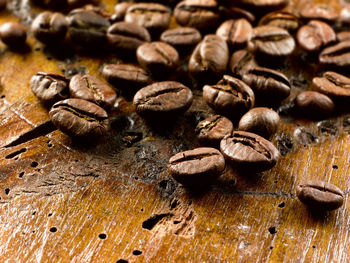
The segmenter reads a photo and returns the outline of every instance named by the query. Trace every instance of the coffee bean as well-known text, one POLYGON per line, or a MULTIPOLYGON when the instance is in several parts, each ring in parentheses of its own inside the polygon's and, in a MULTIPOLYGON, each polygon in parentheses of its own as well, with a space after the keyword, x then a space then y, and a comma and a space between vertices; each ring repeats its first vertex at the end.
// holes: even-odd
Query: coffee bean
POLYGON ((254 94, 250 87, 240 80, 236 78, 232 77, 228 75, 224 75, 222 79, 218 83, 214 85, 205 85, 203 88, 203 98, 206 103, 217 112, 230 118, 235 119, 239 118, 243 114, 252 107, 254 106, 255 98, 254 94))
POLYGON ((332 42, 336 40, 336 35, 333 29, 327 24, 321 21, 311 20, 307 25, 303 26, 298 30, 297 35, 297 40, 300 46, 307 51, 318 51, 323 46, 325 46, 332 42))
POLYGON ((243 75, 250 69, 257 66, 257 64, 252 53, 244 49, 243 50, 239 50, 233 53, 230 60, 230 67, 231 71, 234 75, 235 76, 240 77, 243 75))
POLYGON ((131 90, 135 91, 142 87, 149 85, 152 81, 149 75, 145 70, 138 66, 129 64, 108 64, 103 67, 102 76, 110 83, 114 85, 121 90, 131 90))
POLYGON ((344 199, 344 194, 339 188, 334 185, 327 182, 320 181, 316 181, 312 180, 302 184, 298 185, 296 189, 296 193, 300 201, 305 204, 311 208, 321 212, 325 211, 334 210, 338 208, 343 205, 344 199))
POLYGON ((277 9, 281 9, 288 4, 288 0, 240 0, 239 3, 241 5, 250 9, 254 10, 259 13, 259 12, 263 12, 270 11, 277 9))
POLYGON ((220 150, 226 159, 229 161, 239 169, 244 170, 256 172, 260 172, 271 169, 273 167, 274 167, 279 157, 279 152, 275 146, 272 143, 260 136, 249 132, 241 131, 234 131, 231 136, 227 136, 220 142, 220 150))
POLYGON ((107 30, 110 25, 108 20, 102 16, 92 11, 88 11, 77 9, 70 12, 67 18, 69 22, 69 30, 70 38, 76 43, 82 46, 86 46, 90 47, 97 46, 105 44, 106 40, 106 34, 107 30))
POLYGON ((311 3, 307 5, 302 5, 302 9, 300 13, 301 18, 308 20, 313 20, 313 19, 326 21, 327 22, 334 22, 338 19, 338 15, 334 10, 329 4, 313 3, 311 3))
POLYGON ((175 7, 174 11, 174 15, 177 23, 182 26, 189 27, 194 27, 200 29, 204 29, 214 27, 219 19, 219 15, 217 3, 215 0, 187 0, 181 2, 175 7))
POLYGON ((146 28, 152 33, 157 32, 155 33, 161 32, 169 26, 170 22, 171 14, 169 9, 162 4, 152 3, 136 3, 138 4, 133 4, 128 8, 124 19, 126 22, 130 22, 135 23, 146 28))
POLYGON ((57 101, 67 99, 69 96, 68 86, 69 80, 62 75, 55 74, 49 73, 39 72, 32 77, 30 82, 30 86, 35 96, 42 102, 46 105, 50 106, 57 101))
POLYGON ((260 20, 258 24, 260 26, 266 25, 279 27, 285 29, 289 31, 295 31, 299 26, 299 21, 298 17, 294 14, 290 12, 284 11, 275 11, 277 12, 272 12, 267 14, 263 17, 260 20))
POLYGON ((46 11, 39 14, 33 21, 31 25, 31 30, 35 38, 44 43, 49 44, 57 44, 57 40, 58 41, 64 40, 68 27, 68 23, 65 17, 60 13, 53 13, 49 11, 46 11))
POLYGON ((132 4, 128 2, 119 2, 121 3, 117 3, 114 7, 114 13, 111 18, 114 22, 120 21, 124 20, 124 18, 126 14, 127 10, 132 4))
POLYGON ((250 12, 244 9, 238 7, 233 4, 234 5, 224 6, 219 6, 220 13, 221 15, 221 19, 227 20, 228 19, 239 19, 243 18, 252 23, 255 21, 255 16, 250 12))
POLYGON ((159 117, 164 118, 168 118, 173 115, 178 115, 183 113, 191 106, 193 98, 192 92, 190 89, 178 82, 172 81, 165 81, 163 82, 157 82, 143 88, 138 91, 135 95, 133 101, 137 113, 147 118, 154 118, 159 117))
POLYGON ((248 49, 255 53, 272 56, 286 56, 291 54, 294 50, 295 46, 295 42, 292 36, 288 32, 287 30, 278 27, 272 26, 260 26, 253 29, 253 33, 251 39, 248 44, 248 49))
POLYGON ((220 25, 216 32, 216 34, 226 41, 230 47, 234 48, 245 47, 250 39, 252 32, 253 29, 250 23, 245 19, 239 19, 235 20, 231 19, 224 22, 220 25))
POLYGON ((343 67, 346 66, 350 66, 350 40, 347 40, 326 48, 320 53, 319 58, 319 62, 326 65, 333 66, 343 67))
POLYGON ((340 31, 342 32, 338 32, 336 35, 337 41, 340 42, 348 40, 350 40, 350 32, 346 31, 340 31))
POLYGON ((219 143, 226 135, 230 135, 233 131, 233 126, 232 122, 228 119, 222 116, 218 115, 214 115, 209 117, 202 121, 197 124, 195 131, 197 137, 201 143, 211 145, 219 145, 219 143))
POLYGON ((106 133, 108 129, 108 116, 106 112, 102 108, 95 104, 91 102, 85 100, 79 99, 65 99, 67 100, 60 101, 53 105, 49 113, 51 120, 55 126, 59 129, 64 133, 72 137, 76 137, 84 139, 96 137, 100 137, 106 133))
POLYGON ((245 131, 257 134, 267 139, 268 139, 276 133, 279 127, 280 119, 278 113, 271 109, 263 107, 258 107, 250 110, 245 114, 242 117, 239 122, 238 129, 239 130, 245 131))
POLYGON ((150 43, 145 43, 138 48, 136 52, 137 59, 139 63, 143 68, 147 70, 153 75, 158 78, 162 79, 167 78, 170 73, 178 66, 179 60, 179 55, 177 51, 171 46, 163 42, 152 42, 150 43))
POLYGON ((137 48, 141 45, 146 42, 150 42, 151 38, 149 33, 147 29, 135 23, 121 22, 117 22, 112 25, 108 28, 107 35, 107 39, 111 47, 116 51, 121 50, 121 52, 128 51, 135 52, 137 48))
POLYGON ((278 103, 289 96, 291 87, 288 79, 285 75, 280 72, 270 69, 256 66, 250 69, 244 74, 242 76, 242 80, 252 88, 256 96, 261 102, 268 103, 278 103))
POLYGON ((80 74, 73 76, 69 84, 69 89, 70 93, 73 98, 77 98, 93 102, 104 108, 108 109, 112 108, 116 100, 116 92, 112 88, 96 77, 88 74, 80 74))
POLYGON ((336 101, 349 101, 350 97, 350 78, 348 78, 342 75, 335 72, 329 71, 328 71, 323 74, 323 77, 317 77, 313 78, 312 83, 313 89, 314 89, 328 96, 336 101))
POLYGON ((191 48, 198 44, 200 42, 202 38, 200 33, 197 29, 189 27, 177 27, 179 28, 169 29, 163 32, 160 38, 160 40, 169 44, 175 47, 177 50, 182 52, 191 50, 191 48))
POLYGON ((213 183, 221 174, 225 168, 225 160, 221 153, 217 150, 213 148, 205 148, 203 147, 179 153, 171 157, 169 161, 168 168, 169 172, 174 179, 180 183, 186 186, 196 186, 207 185, 213 183))
POLYGON ((327 96, 321 93, 314 91, 304 91, 297 96, 295 100, 295 105, 299 113, 304 117, 312 119, 323 119, 328 117, 333 112, 335 107, 333 101, 327 96))
POLYGON ((189 73, 200 81, 212 83, 216 81, 225 72, 229 57, 229 52, 227 44, 224 40, 219 37, 215 35, 207 35, 196 47, 191 56, 189 62, 189 73))
POLYGON ((17 47, 22 45, 25 43, 27 36, 26 28, 22 25, 18 23, 14 22, 8 22, 0 26, 0 37, 3 42, 10 47, 17 47))

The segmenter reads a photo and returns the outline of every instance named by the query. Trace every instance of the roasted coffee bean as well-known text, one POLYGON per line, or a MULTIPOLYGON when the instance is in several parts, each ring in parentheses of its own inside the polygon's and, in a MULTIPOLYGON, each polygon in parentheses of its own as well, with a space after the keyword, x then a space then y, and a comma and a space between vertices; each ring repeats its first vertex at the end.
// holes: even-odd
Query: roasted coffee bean
POLYGON ((218 83, 214 85, 205 85, 203 88, 203 98, 206 103, 217 112, 230 118, 235 119, 239 118, 243 114, 247 111, 254 106, 255 100, 254 93, 251 88, 242 81, 236 78, 232 77, 228 75, 224 75, 222 79, 218 83))
POLYGON ((68 23, 65 17, 60 13, 53 13, 49 11, 46 11, 39 14, 34 20, 31 25, 31 30, 35 38, 44 43, 53 44, 57 44, 57 41, 61 41, 65 38, 68 26, 68 23))
POLYGON ((330 71, 323 73, 323 77, 317 77, 313 78, 312 83, 313 89, 322 93, 328 96, 334 100, 343 102, 346 101, 350 101, 350 78, 348 78, 342 75, 335 72, 330 71))
POLYGON ((151 118, 162 117, 169 118, 170 116, 175 115, 181 114, 187 110, 191 106, 193 99, 193 95, 191 90, 185 86, 178 82, 172 81, 165 81, 163 82, 157 82, 143 88, 138 91, 134 96, 133 103, 136 109, 136 112, 143 116, 151 118))
POLYGON ((189 27, 177 27, 179 28, 169 29, 163 32, 160 38, 160 40, 169 44, 173 46, 178 50, 182 52, 187 50, 188 51, 189 50, 200 42, 202 38, 200 33, 197 29, 189 27))
POLYGON ((341 31, 343 32, 338 32, 336 35, 337 41, 340 42, 348 40, 350 40, 350 32, 346 31, 341 31))
POLYGON ((272 26, 276 26, 285 29, 289 31, 293 31, 297 29, 299 26, 299 18, 294 14, 289 12, 283 11, 275 11, 277 12, 272 12, 267 14, 263 17, 260 20, 258 25, 261 26, 265 25, 272 26))
POLYGON ((275 70, 270 69, 261 67, 254 67, 249 69, 246 73, 242 75, 242 80, 251 87, 255 94, 257 98, 263 102, 275 103, 279 103, 290 95, 291 86, 289 81, 287 77, 282 73, 275 70))
POLYGON ((74 76, 73 76, 69 84, 69 89, 70 93, 73 98, 77 98, 93 102, 104 108, 108 109, 112 108, 116 100, 116 92, 112 88, 102 81, 96 77, 88 74, 79 74, 74 76))
POLYGON ((144 27, 150 31, 150 33, 157 32, 161 32, 169 26, 171 14, 169 9, 162 4, 152 3, 139 3, 135 4, 132 4, 127 10, 124 20, 127 22, 132 22, 144 27))
POLYGON ((10 47, 15 47, 23 45, 25 43, 27 36, 26 28, 22 25, 18 23, 14 22, 8 22, 0 26, 0 37, 3 42, 10 47))
POLYGON ((127 64, 108 64, 104 66, 102 72, 102 76, 110 83, 114 85, 119 89, 128 91, 133 90, 133 91, 137 90, 142 87, 149 85, 152 81, 149 75, 145 70, 138 66, 127 64))
POLYGON ((207 35, 196 47, 191 56, 188 67, 191 75, 201 81, 207 81, 211 83, 215 82, 226 70, 227 65, 229 57, 229 52, 227 44, 223 39, 218 36, 214 35, 207 35))
POLYGON ((235 76, 239 76, 239 77, 243 75, 250 69, 256 66, 257 66, 257 64, 252 53, 244 49, 243 50, 239 50, 233 53, 230 60, 230 67, 231 71, 234 75, 235 76))
POLYGON ((127 10, 132 4, 128 2, 119 2, 121 3, 117 3, 114 7, 114 13, 111 18, 113 22, 114 20, 115 22, 124 20, 124 18, 126 14, 127 10))
POLYGON ((215 26, 219 18, 219 15, 217 3, 215 0, 187 0, 179 3, 174 10, 174 15, 177 22, 179 25, 187 27, 194 27, 200 29, 204 29, 209 28, 215 26))
POLYGON ((250 9, 252 9, 256 11, 257 13, 262 12, 266 12, 266 10, 270 11, 283 8, 285 6, 288 4, 288 0, 240 0, 239 3, 241 5, 250 9))
POLYGON ((313 19, 326 21, 327 22, 334 22, 338 19, 338 15, 334 10, 329 4, 312 3, 308 5, 302 5, 302 9, 300 13, 301 18, 308 20, 313 20, 313 19))
POLYGON ((221 14, 221 18, 225 19, 239 19, 243 18, 252 23, 255 21, 255 16, 250 12, 244 9, 238 7, 234 5, 229 5, 231 6, 219 6, 219 9, 221 14))
POLYGON ((245 19, 241 19, 235 20, 231 19, 224 22, 220 25, 216 32, 216 35, 220 36, 222 38, 227 42, 230 47, 234 48, 241 47, 245 47, 250 39, 252 32, 253 29, 250 23, 245 19))
POLYGON ((64 133, 72 137, 76 137, 86 139, 95 137, 99 137, 105 134, 108 130, 108 116, 105 110, 93 103, 85 100, 79 99, 65 99, 67 100, 60 101, 53 105, 49 113, 51 120, 55 126, 59 129, 64 133))
POLYGON ((278 27, 272 26, 260 26, 253 29, 253 33, 251 39, 248 44, 248 47, 252 52, 272 56, 285 56, 290 55, 293 51, 295 47, 295 42, 292 36, 288 32, 287 30, 278 27))
POLYGON ((175 48, 163 42, 152 42, 150 43, 145 43, 138 48, 136 52, 137 60, 142 67, 152 73, 155 77, 163 79, 167 77, 171 71, 175 69, 178 65, 179 61, 179 55, 175 48))
POLYGON ((303 26, 298 30, 297 35, 297 40, 300 46, 307 51, 318 51, 321 47, 326 45, 336 40, 336 35, 333 29, 327 24, 321 21, 311 20, 307 25, 303 26))
POLYGON ((49 73, 39 72, 32 77, 30 82, 30 86, 34 94, 39 100, 45 104, 50 106, 57 101, 67 99, 69 96, 68 86, 69 80, 62 75, 55 74, 49 73))
POLYGON ((213 115, 215 116, 211 116, 200 122, 198 124, 196 127, 195 132, 199 141, 203 143, 203 144, 214 145, 219 145, 220 141, 227 135, 233 134, 232 133, 234 128, 232 122, 228 119, 222 116, 218 115, 213 115))
POLYGON ((207 185, 213 183, 221 174, 225 168, 225 160, 221 153, 217 150, 213 148, 207 148, 203 147, 179 153, 171 157, 169 161, 168 168, 169 172, 174 179, 180 183, 186 186, 194 186, 207 185))
POLYGON ((326 48, 320 53, 319 58, 320 63, 327 65, 334 66, 342 67, 346 66, 350 66, 350 40, 347 40, 326 48))
POLYGON ((327 96, 321 93, 314 91, 304 91, 297 96, 295 100, 295 105, 299 113, 304 117, 312 119, 323 119, 328 117, 333 112, 335 107, 333 101, 327 96))
POLYGON ((238 129, 239 130, 245 131, 257 134, 267 139, 268 139, 272 136, 278 131, 280 120, 278 113, 271 109, 263 107, 257 107, 250 110, 245 114, 244 114, 239 122, 238 129))
POLYGON ((107 39, 111 47, 116 51, 121 50, 121 52, 128 51, 135 52, 137 48, 141 45, 146 42, 150 42, 151 38, 149 33, 147 29, 135 23, 121 22, 117 22, 108 28, 107 35, 107 39))
POLYGON ((220 142, 220 150, 226 159, 229 161, 239 169, 257 172, 261 172, 270 169, 274 167, 279 157, 279 152, 275 146, 272 143, 260 136, 249 132, 241 131, 234 131, 231 136, 227 136, 220 142))
POLYGON ((296 189, 296 193, 300 201, 308 206, 312 209, 314 209, 320 212, 334 210, 342 206, 344 199, 344 194, 339 188, 334 185, 327 182, 319 181, 308 181, 308 182, 298 185, 296 189))
POLYGON ((87 11, 78 9, 70 12, 67 18, 69 22, 69 30, 70 38, 76 43, 82 46, 92 47, 105 44, 106 40, 106 34, 107 30, 110 25, 108 20, 102 16, 92 11, 87 11))

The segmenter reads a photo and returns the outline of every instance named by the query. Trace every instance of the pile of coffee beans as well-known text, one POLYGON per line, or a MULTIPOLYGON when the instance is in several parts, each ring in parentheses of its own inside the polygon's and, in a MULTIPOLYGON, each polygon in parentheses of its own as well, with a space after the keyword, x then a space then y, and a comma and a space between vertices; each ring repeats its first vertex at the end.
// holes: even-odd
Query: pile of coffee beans
MULTIPOLYGON (((311 120, 324 119, 333 115, 341 105, 350 101, 350 78, 343 75, 344 67, 350 66, 350 32, 340 32, 344 25, 350 23, 350 6, 345 6, 340 15, 328 6, 311 2, 301 10, 295 10, 287 0, 242 0, 238 1, 212 0, 197 0, 169 1, 168 6, 160 3, 126 1, 115 4, 115 14, 110 14, 97 5, 89 5, 71 10, 72 6, 78 6, 81 1, 53 0, 38 2, 51 8, 63 9, 62 13, 49 11, 41 12, 31 23, 31 32, 36 39, 46 45, 53 45, 66 41, 83 48, 100 47, 126 58, 127 63, 105 64, 100 73, 110 85, 98 78, 87 74, 78 74, 69 79, 62 75, 40 72, 33 76, 30 85, 34 94, 46 107, 50 107, 50 119, 63 132, 74 138, 84 139, 103 136, 108 130, 108 111, 112 111, 117 97, 115 88, 125 94, 132 94, 135 111, 146 120, 170 121, 189 109, 193 100, 192 90, 202 88, 202 100, 217 113, 200 121, 195 129, 195 134, 202 147, 178 153, 170 158, 168 169, 175 180, 187 187, 195 187, 212 184, 224 171, 227 164, 239 171, 248 171, 259 173, 273 168, 280 157, 280 153, 270 140, 279 129, 280 117, 274 109, 293 94, 293 86, 289 78, 278 69, 285 66, 287 58, 301 55, 308 58, 317 58, 321 71, 314 77, 308 90, 295 95, 293 112, 311 120)), ((336 187, 326 182, 312 181, 299 185, 296 194, 303 203, 326 210, 336 209, 343 204, 344 194, 336 187)), ((5 24, 0 29, 0 37, 8 45, 23 43, 25 39, 25 31, 18 24, 5 24)))

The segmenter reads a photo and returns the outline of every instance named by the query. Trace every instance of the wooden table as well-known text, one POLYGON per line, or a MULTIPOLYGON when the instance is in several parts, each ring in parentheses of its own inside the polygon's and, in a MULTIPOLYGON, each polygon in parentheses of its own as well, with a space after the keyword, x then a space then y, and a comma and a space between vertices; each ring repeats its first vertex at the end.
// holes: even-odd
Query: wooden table
MULTIPOLYGON (((87 145, 76 143, 56 129, 49 120, 48 112, 33 95, 29 86, 29 80, 37 71, 71 74, 78 72, 87 72, 99 76, 103 63, 119 61, 114 55, 104 54, 98 56, 72 52, 65 48, 55 51, 46 48, 32 37, 28 37, 28 51, 16 52, 1 44, 0 49, 1 95, 0 104, 0 228, 0 262, 234 262, 350 262, 349 239, 350 216, 349 211, 350 116, 341 114, 322 122, 313 122, 281 114, 283 122, 279 131, 272 141, 280 150, 283 156, 272 170, 257 176, 236 173, 228 167, 220 181, 209 190, 193 192, 186 190, 169 177, 167 170, 168 159, 175 153, 199 146, 194 133, 196 122, 212 112, 202 100, 200 89, 194 90, 195 100, 188 112, 173 123, 165 123, 158 127, 151 127, 133 111, 131 102, 119 97, 118 106, 111 114, 111 130, 107 137, 98 142, 87 145), (326 214, 312 214, 295 196, 296 185, 308 179, 318 179, 333 183, 345 191, 345 203, 340 209, 326 214)), ((298 52, 280 69, 289 76, 293 85, 293 92, 282 113, 288 111, 288 104, 298 91, 307 89, 312 76, 318 75, 317 61, 306 61, 298 52), (305 82, 300 73, 305 73, 305 82)), ((0 24, 6 21, 18 21, 18 15, 28 22, 28 14, 37 10, 27 10, 27 1, 13 1, 10 5, 15 15, 5 11, 0 14, 0 24)), ((105 0, 106 9, 112 12, 115 1, 105 0)))

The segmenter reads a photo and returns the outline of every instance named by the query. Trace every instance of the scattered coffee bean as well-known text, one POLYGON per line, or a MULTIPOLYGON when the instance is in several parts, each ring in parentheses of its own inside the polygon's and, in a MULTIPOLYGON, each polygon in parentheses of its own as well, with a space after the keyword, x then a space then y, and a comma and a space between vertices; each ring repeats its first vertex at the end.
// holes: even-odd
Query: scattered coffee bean
POLYGON ((108 130, 108 116, 105 110, 93 103, 85 100, 79 99, 65 99, 67 100, 60 101, 53 105, 49 113, 51 120, 55 126, 59 129, 64 133, 72 137, 76 137, 84 139, 103 136, 108 130))
POLYGON ((257 172, 261 172, 270 169, 274 167, 279 157, 279 152, 275 146, 272 143, 260 136, 249 132, 241 131, 234 131, 231 136, 227 136, 220 142, 220 150, 226 159, 228 160, 240 170, 245 170, 257 172))
POLYGON ((280 120, 278 113, 271 109, 263 107, 257 107, 250 110, 245 114, 242 117, 239 122, 238 129, 239 130, 245 131, 257 134, 267 139, 268 139, 272 136, 278 131, 280 120))
POLYGON ((334 185, 327 182, 319 181, 308 181, 307 183, 301 184, 297 186, 296 191, 298 197, 300 201, 308 206, 312 209, 322 212, 336 209, 343 205, 344 198, 344 194, 339 188, 334 185))
POLYGON ((288 4, 288 0, 240 0, 239 3, 239 4, 248 8, 251 9, 257 10, 257 12, 261 12, 270 11, 278 9, 281 9, 288 4))
POLYGON ((299 26, 299 18, 294 14, 290 12, 282 11, 277 11, 275 12, 271 12, 267 14, 263 17, 260 20, 258 24, 260 26, 266 25, 279 27, 285 29, 289 31, 295 31, 299 26))
POLYGON ((230 135, 233 131, 233 126, 232 122, 228 119, 222 116, 218 115, 213 115, 215 116, 211 116, 200 122, 198 124, 195 130, 197 137, 201 143, 211 145, 219 145, 219 143, 226 135, 230 135))
POLYGON ((131 3, 129 2, 119 2, 121 3, 117 3, 114 7, 114 14, 112 16, 112 20, 116 22, 116 21, 120 21, 124 20, 124 18, 126 14, 127 10, 131 5, 131 3))
POLYGON ((168 168, 169 172, 174 179, 180 183, 186 186, 192 186, 205 185, 213 183, 221 174, 225 168, 225 160, 221 153, 217 150, 213 148, 205 148, 203 147, 179 153, 170 158, 168 168))
POLYGON ((350 40, 347 40, 326 48, 320 53, 319 58, 320 63, 327 65, 333 66, 337 66, 341 67, 350 65, 350 40))
POLYGON ((138 91, 135 95, 133 101, 134 105, 136 108, 136 112, 145 117, 154 118, 159 117, 164 118, 162 117, 168 118, 173 115, 181 114, 187 110, 191 105, 193 99, 193 95, 191 90, 185 86, 178 82, 172 81, 165 81, 163 82, 157 82, 143 88, 138 91))
POLYGON ((180 28, 169 29, 163 32, 160 38, 160 40, 169 44, 173 46, 177 49, 182 52, 182 51, 189 50, 200 42, 202 38, 200 33, 197 29, 189 27, 178 27, 180 28))
POLYGON ((230 19, 239 19, 243 18, 247 20, 251 23, 253 23, 255 20, 255 16, 250 12, 244 9, 238 7, 233 4, 234 5, 224 6, 219 6, 221 17, 222 18, 225 20, 230 19))
POLYGON ((257 66, 257 64, 252 53, 244 49, 243 50, 239 50, 233 53, 230 60, 230 67, 231 71, 234 75, 235 76, 240 77, 245 74, 248 70, 256 66, 257 66))
POLYGON ((96 77, 88 74, 80 74, 73 76, 69 84, 69 90, 72 97, 89 101, 93 102, 104 108, 108 109, 112 108, 116 100, 116 92, 112 88, 102 81, 96 77))
POLYGON ((10 47, 17 47, 22 45, 25 43, 27 36, 26 28, 22 25, 18 23, 14 22, 8 22, 1 25, 0 30, 0 37, 3 42, 10 47))
POLYGON ((245 47, 250 39, 252 32, 253 29, 251 25, 247 20, 242 18, 242 19, 235 20, 231 19, 224 22, 220 25, 216 32, 216 34, 226 41, 230 47, 234 48, 241 47, 245 47))
POLYGON ((240 118, 240 116, 253 107, 255 102, 255 98, 254 93, 251 88, 242 81, 236 78, 232 77, 228 75, 224 75, 222 79, 218 83, 214 85, 205 85, 203 88, 203 98, 206 103, 217 112, 226 116, 230 118, 235 119, 240 118))
POLYGON ((69 80, 62 75, 55 74, 49 73, 39 72, 32 77, 30 82, 30 86, 34 94, 39 100, 45 104, 50 106, 57 101, 67 99, 69 96, 68 86, 69 80))
POLYGON ((333 113, 335 107, 333 101, 327 96, 321 93, 314 91, 304 91, 297 96, 295 100, 295 105, 299 113, 304 117, 312 119, 323 119, 329 117, 331 113, 333 113))
POLYGON ((330 5, 326 4, 314 3, 310 3, 312 4, 304 5, 302 7, 302 11, 301 9, 300 14, 301 18, 308 20, 313 20, 313 19, 326 21, 327 22, 334 22, 338 19, 338 15, 330 5))

